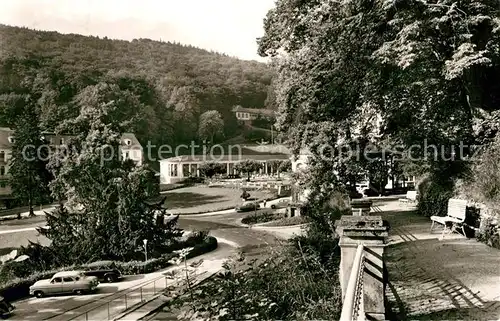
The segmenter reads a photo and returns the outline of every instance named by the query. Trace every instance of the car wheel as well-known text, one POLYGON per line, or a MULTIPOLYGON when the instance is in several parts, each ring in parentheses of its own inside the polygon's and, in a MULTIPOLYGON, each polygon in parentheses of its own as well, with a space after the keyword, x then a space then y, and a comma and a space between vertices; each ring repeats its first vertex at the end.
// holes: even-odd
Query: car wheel
POLYGON ((40 298, 44 297, 44 292, 41 291, 37 291, 34 293, 35 297, 40 298))
POLYGON ((111 283, 115 281, 115 277, 113 275, 109 275, 105 277, 106 282, 111 283))
POLYGON ((84 293, 84 291, 80 289, 76 290, 73 292, 77 295, 83 295, 84 293))

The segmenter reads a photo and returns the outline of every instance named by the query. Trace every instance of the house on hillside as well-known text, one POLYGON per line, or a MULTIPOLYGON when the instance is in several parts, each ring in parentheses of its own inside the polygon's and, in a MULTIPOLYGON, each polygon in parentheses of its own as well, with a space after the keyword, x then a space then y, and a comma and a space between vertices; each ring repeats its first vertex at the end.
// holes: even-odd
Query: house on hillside
POLYGON ((275 111, 267 109, 247 108, 245 108, 241 106, 236 106, 231 110, 234 112, 237 119, 245 122, 257 119, 259 117, 271 120, 275 118, 276 116, 275 111))
MULTIPOLYGON (((5 207, 13 199, 11 187, 9 185, 10 176, 9 175, 9 163, 12 157, 12 147, 15 137, 14 132, 11 128, 0 127, 0 207, 5 207)), ((136 137, 133 133, 124 133, 121 138, 121 143, 120 152, 123 159, 131 159, 137 166, 141 166, 143 163, 143 149, 136 137)), ((42 132, 42 139, 48 143, 50 150, 61 149, 65 147, 70 139, 75 136, 69 135, 59 135, 52 132, 42 132)))

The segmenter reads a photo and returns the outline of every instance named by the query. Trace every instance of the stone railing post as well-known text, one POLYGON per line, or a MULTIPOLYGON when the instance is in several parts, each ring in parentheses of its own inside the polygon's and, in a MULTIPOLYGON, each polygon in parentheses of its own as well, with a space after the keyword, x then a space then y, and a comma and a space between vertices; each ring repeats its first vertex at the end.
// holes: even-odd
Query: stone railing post
POLYGON ((380 320, 385 320, 385 286, 386 281, 384 277, 384 249, 388 232, 388 227, 384 226, 384 222, 380 216, 352 216, 346 215, 336 222, 336 231, 340 237, 339 245, 341 249, 341 259, 339 275, 342 292, 342 299, 344 302, 347 287, 354 259, 358 245, 363 244, 365 249, 364 254, 365 260, 363 278, 364 306, 364 310, 369 319, 380 320))

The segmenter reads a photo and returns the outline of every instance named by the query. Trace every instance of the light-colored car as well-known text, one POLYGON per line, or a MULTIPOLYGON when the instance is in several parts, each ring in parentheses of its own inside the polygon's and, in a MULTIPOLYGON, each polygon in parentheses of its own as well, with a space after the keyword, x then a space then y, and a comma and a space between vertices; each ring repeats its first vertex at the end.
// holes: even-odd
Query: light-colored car
POLYGON ((272 210, 273 209, 286 208, 290 205, 291 201, 288 199, 284 199, 280 200, 276 203, 271 205, 272 210))
POLYGON ((47 295, 60 294, 64 294, 68 293, 81 295, 81 294, 93 292, 97 287, 99 283, 98 278, 94 276, 86 276, 84 271, 64 271, 57 273, 50 279, 39 280, 30 287, 30 294, 40 298, 47 295))

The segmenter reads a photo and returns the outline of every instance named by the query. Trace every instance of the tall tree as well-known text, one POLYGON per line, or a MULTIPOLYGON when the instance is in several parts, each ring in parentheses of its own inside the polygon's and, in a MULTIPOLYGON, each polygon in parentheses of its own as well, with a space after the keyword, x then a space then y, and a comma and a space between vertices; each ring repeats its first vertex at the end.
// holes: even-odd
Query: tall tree
POLYGON ((80 114, 77 118, 64 122, 57 131, 76 133, 76 137, 69 142, 70 146, 64 159, 53 159, 52 167, 55 172, 55 178, 51 185, 52 191, 55 197, 62 195, 67 201, 63 209, 48 219, 49 229, 42 232, 52 241, 52 246, 59 250, 58 252, 77 262, 101 259, 129 259, 134 258, 144 239, 148 239, 152 250, 157 251, 168 242, 174 240, 180 235, 180 231, 161 227, 156 224, 153 209, 148 204, 148 200, 158 194, 158 186, 154 182, 154 174, 145 167, 137 167, 129 160, 123 161, 120 151, 120 138, 126 124, 118 122, 120 112, 118 101, 108 99, 120 95, 116 87, 105 84, 87 87, 78 100, 81 107, 80 114))
POLYGON ((15 122, 14 131, 14 141, 12 147, 12 158, 9 165, 10 183, 13 194, 20 202, 29 206, 29 215, 34 217, 34 205, 48 202, 50 199, 50 191, 48 186, 51 179, 51 175, 47 168, 49 149, 47 143, 43 140, 40 128, 39 113, 37 104, 30 95, 21 97, 24 102, 24 109, 15 122))
POLYGON ((259 162, 254 160, 245 160, 236 164, 235 169, 240 172, 242 172, 247 174, 247 181, 250 181, 250 175, 255 172, 261 169, 263 165, 259 162))
POLYGON ((221 115, 217 110, 211 110, 204 113, 200 116, 199 125, 199 137, 205 140, 209 140, 213 145, 214 140, 217 136, 221 136, 223 134, 224 126, 224 122, 221 115))
MULTIPOLYGON (((499 91, 491 89, 500 86, 498 75, 500 56, 500 26, 498 2, 490 0, 456 2, 449 0, 426 2, 411 0, 387 2, 364 0, 340 1, 307 1, 279 0, 264 20, 265 34, 259 41, 260 55, 277 57, 277 102, 280 114, 277 125, 281 131, 288 132, 288 142, 296 153, 305 145, 312 152, 310 185, 313 196, 322 191, 330 191, 337 185, 345 185, 346 181, 338 175, 327 176, 323 173, 339 173, 339 166, 359 160, 340 156, 342 147, 357 145, 363 150, 365 143, 390 142, 408 149, 415 144, 423 145, 425 140, 430 144, 448 146, 444 156, 451 156, 450 145, 463 141, 467 146, 472 140, 477 119, 498 109, 499 91)), ((444 173, 443 178, 450 179, 462 170, 459 162, 426 159, 429 170, 444 173)), ((423 147, 413 157, 423 157, 423 147)))
POLYGON ((225 164, 218 163, 214 162, 206 162, 208 163, 203 163, 199 168, 200 173, 204 176, 210 178, 217 174, 222 174, 226 172, 226 168, 225 164))

